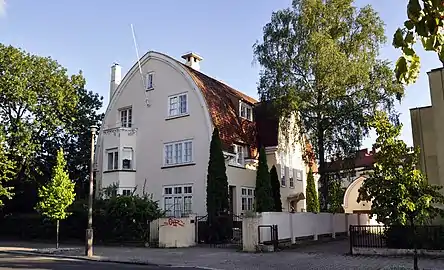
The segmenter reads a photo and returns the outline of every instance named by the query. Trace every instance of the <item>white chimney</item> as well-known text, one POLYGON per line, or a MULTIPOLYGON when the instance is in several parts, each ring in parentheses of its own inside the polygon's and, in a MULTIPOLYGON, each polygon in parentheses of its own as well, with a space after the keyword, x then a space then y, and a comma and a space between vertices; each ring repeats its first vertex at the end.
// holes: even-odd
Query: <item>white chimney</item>
POLYGON ((110 88, 110 92, 109 99, 111 100, 114 93, 118 86, 121 82, 121 67, 118 63, 114 63, 111 68, 111 73, 110 88))
POLYGON ((195 53, 191 52, 181 56, 182 58, 186 60, 186 65, 198 71, 200 70, 200 61, 204 60, 203 59, 202 57, 195 53))

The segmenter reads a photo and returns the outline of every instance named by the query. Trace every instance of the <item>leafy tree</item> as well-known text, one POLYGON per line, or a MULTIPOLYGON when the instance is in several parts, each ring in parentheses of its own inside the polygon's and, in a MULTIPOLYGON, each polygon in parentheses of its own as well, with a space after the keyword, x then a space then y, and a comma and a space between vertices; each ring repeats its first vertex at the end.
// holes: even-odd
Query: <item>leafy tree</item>
POLYGON ((58 237, 59 231, 59 221, 66 219, 69 215, 67 209, 73 202, 75 197, 74 188, 74 183, 69 178, 69 176, 65 168, 66 166, 66 160, 65 160, 63 151, 61 148, 57 154, 57 160, 56 165, 53 170, 53 177, 47 186, 42 186, 39 190, 39 196, 40 200, 36 207, 36 209, 49 219, 57 221, 57 249, 59 245, 58 237))
POLYGON ((441 0, 408 0, 407 9, 408 20, 405 20, 403 28, 398 28, 393 37, 393 46, 401 50, 402 54, 397 61, 395 70, 397 79, 403 83, 410 84, 415 82, 419 76, 420 68, 420 59, 413 47, 419 39, 421 40, 422 46, 426 51, 432 51, 436 53, 443 64, 444 62, 444 35, 443 30, 444 6, 441 0))
POLYGON ((213 241, 224 240, 231 229, 228 224, 221 224, 225 219, 228 213, 229 209, 228 179, 226 173, 225 159, 223 154, 222 145, 219 134, 218 128, 214 128, 210 145, 210 154, 208 166, 207 178, 206 197, 207 213, 208 215, 207 220, 211 236, 213 241))
POLYGON ((272 184, 271 184, 266 155, 264 147, 260 147, 259 160, 256 176, 255 199, 255 212, 272 212, 275 208, 272 192, 272 184))
POLYGON ((12 188, 5 186, 4 185, 5 182, 9 181, 14 177, 15 171, 15 163, 11 160, 8 158, 8 154, 6 151, 4 143, 4 137, 2 137, 0 132, 0 206, 3 206, 3 198, 9 199, 11 198, 13 194, 12 192, 12 188))
POLYGON ((342 187, 342 181, 338 180, 331 180, 329 179, 328 183, 329 187, 329 191, 328 198, 329 205, 327 209, 327 212, 334 213, 343 213, 344 211, 342 204, 343 206, 345 191, 342 187))
MULTIPOLYGON (((376 130, 378 137, 375 146, 378 151, 376 155, 374 170, 363 184, 359 191, 358 203, 361 201, 372 201, 372 214, 376 215, 376 220, 387 225, 410 225, 415 238, 415 226, 422 224, 437 216, 443 214, 443 210, 436 207, 436 205, 444 203, 444 197, 439 191, 442 187, 428 184, 425 176, 416 167, 418 160, 418 151, 410 148, 399 137, 402 125, 394 126, 393 127, 385 113, 378 113, 371 124, 376 130)), ((415 269, 417 269, 417 253, 415 244, 415 254, 414 259, 415 269)))
POLYGON ((319 170, 323 205, 321 209, 326 209, 328 192, 325 174, 326 160, 334 154, 346 157, 359 149, 363 137, 368 134, 367 119, 371 117, 377 109, 386 110, 396 120, 397 116, 394 112, 395 97, 401 99, 404 93, 404 87, 397 82, 388 61, 378 59, 380 46, 385 42, 384 24, 374 10, 369 6, 359 9, 352 5, 353 0, 320 1, 306 0, 293 0, 292 7, 272 13, 271 21, 265 25, 262 43, 257 41, 254 46, 254 53, 257 60, 262 67, 258 89, 261 100, 273 102, 280 119, 280 126, 285 137, 290 138, 290 134, 298 134, 298 140, 303 141, 304 134, 314 145, 314 151, 319 161, 319 170), (294 118, 297 125, 291 124, 294 118))
POLYGON ((67 123, 74 116, 78 100, 77 89, 85 83, 82 74, 69 76, 66 69, 52 59, 29 54, 22 50, 14 47, 0 44, 0 94, 0 128, 5 137, 5 147, 8 154, 8 159, 15 162, 17 173, 14 178, 8 185, 15 188, 15 197, 5 206, 14 205, 14 209, 26 208, 23 204, 32 209, 28 202, 35 202, 37 197, 35 180, 42 174, 42 169, 49 166, 44 166, 51 151, 47 151, 46 144, 63 133, 67 123))
POLYGON ((270 171, 270 179, 272 192, 274 204, 274 211, 277 212, 282 212, 282 204, 280 190, 280 186, 281 186, 277 172, 276 167, 273 165, 270 171))
POLYGON ((319 212, 319 200, 317 194, 312 168, 310 167, 309 171, 307 175, 306 197, 307 212, 315 212, 315 213, 319 212))

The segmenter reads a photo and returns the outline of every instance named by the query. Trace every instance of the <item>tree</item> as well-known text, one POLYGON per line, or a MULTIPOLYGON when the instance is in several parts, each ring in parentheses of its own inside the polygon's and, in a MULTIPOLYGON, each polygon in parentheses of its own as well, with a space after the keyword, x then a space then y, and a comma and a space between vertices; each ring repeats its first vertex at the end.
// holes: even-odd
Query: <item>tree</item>
POLYGON ((228 179, 226 173, 225 159, 223 153, 221 140, 220 140, 218 128, 214 128, 210 145, 210 154, 208 166, 207 178, 206 197, 207 213, 208 215, 207 220, 210 231, 210 241, 217 241, 224 240, 231 229, 228 224, 221 224, 228 215, 229 209, 228 179))
POLYGON ((271 184, 266 155, 264 147, 261 147, 259 153, 259 160, 258 167, 256 173, 255 201, 255 212, 272 212, 275 208, 275 206, 272 195, 272 184, 271 184))
MULTIPOLYGON (((5 137, 4 146, 8 155, 8 159, 16 164, 16 173, 13 180, 7 186, 14 187, 15 197, 5 206, 14 205, 12 208, 31 210, 33 206, 29 202, 35 203, 37 196, 36 192, 38 184, 34 181, 42 175, 42 169, 49 167, 45 165, 52 151, 46 150, 46 145, 53 139, 59 138, 66 130, 67 123, 75 116, 75 112, 78 101, 77 90, 85 82, 81 74, 69 76, 66 69, 52 59, 29 54, 22 50, 14 47, 0 44, 0 94, 0 128, 5 137)), ((44 177, 41 181, 46 181, 44 177)))
POLYGON ((280 190, 280 186, 281 186, 277 172, 276 167, 273 165, 270 171, 270 179, 272 192, 274 204, 274 206, 273 210, 276 212, 282 212, 282 204, 280 190))
POLYGON ((312 169, 311 166, 307 175, 306 199, 307 208, 307 212, 311 212, 318 213, 320 209, 319 208, 319 200, 317 194, 314 178, 312 169))
POLYGON ((415 83, 420 73, 420 59, 413 47, 419 39, 421 40, 422 46, 426 51, 432 51, 436 53, 443 64, 444 62, 444 24, 443 20, 444 16, 444 6, 441 0, 408 0, 407 9, 408 20, 405 20, 403 28, 398 28, 393 37, 393 47, 401 49, 402 55, 397 59, 395 71, 398 81, 407 84, 415 83))
POLYGON ((57 239, 56 246, 59 247, 59 221, 67 218, 71 214, 67 212, 67 208, 73 203, 75 196, 74 189, 75 185, 69 178, 68 172, 66 170, 66 160, 65 160, 63 151, 61 148, 57 154, 57 161, 53 171, 53 177, 47 186, 42 186, 39 190, 39 196, 40 200, 36 207, 37 210, 43 215, 57 223, 57 239))
MULTIPOLYGON (((416 167, 418 163, 418 150, 413 150, 398 138, 401 131, 402 125, 395 126, 391 124, 386 114, 382 113, 378 113, 370 125, 376 129, 378 137, 375 145, 377 150, 376 158, 374 168, 368 179, 366 179, 359 191, 358 203, 362 201, 372 202, 372 215, 376 215, 376 220, 387 225, 410 225, 413 237, 415 237, 415 226, 423 224, 438 215, 442 215, 443 211, 435 206, 444 203, 444 197, 439 191, 441 187, 428 184, 426 178, 416 167)), ((415 269, 417 269, 417 260, 416 243, 414 261, 415 269)))
POLYGON ((380 46, 385 40, 383 23, 375 11, 369 6, 359 9, 352 6, 353 0, 318 1, 308 0, 294 0, 291 8, 284 9, 273 13, 270 22, 265 25, 262 43, 257 41, 253 47, 255 56, 262 68, 259 81, 258 92, 262 101, 272 101, 280 120, 280 126, 284 136, 290 139, 290 134, 298 134, 297 139, 302 142, 305 135, 314 145, 314 151, 319 162, 319 169, 321 188, 320 194, 323 199, 322 209, 325 210, 327 205, 328 187, 325 169, 326 161, 333 155, 339 155, 345 158, 359 149, 362 140, 368 133, 367 120, 379 109, 389 112, 393 120, 397 119, 394 108, 395 97, 400 100, 404 94, 404 87, 397 82, 388 61, 378 59, 380 46), (296 125, 290 124, 295 119, 296 125))
POLYGON ((3 200, 4 198, 9 199, 13 196, 12 189, 13 188, 5 186, 4 183, 8 182, 9 181, 14 177, 15 173, 15 163, 11 160, 8 157, 8 152, 7 154, 5 144, 4 138, 5 137, 1 136, 1 130, 0 133, 0 206, 3 206, 3 200))

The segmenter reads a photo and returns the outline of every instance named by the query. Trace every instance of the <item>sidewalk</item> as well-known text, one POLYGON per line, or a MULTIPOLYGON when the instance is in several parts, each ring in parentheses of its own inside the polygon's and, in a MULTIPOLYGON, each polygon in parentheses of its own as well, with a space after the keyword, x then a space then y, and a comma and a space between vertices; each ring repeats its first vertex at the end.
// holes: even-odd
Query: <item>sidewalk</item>
MULTIPOLYGON (((198 247, 188 248, 168 249, 109 247, 98 246, 94 248, 94 260, 167 266, 181 266, 204 267, 214 269, 288 269, 330 269, 334 270, 359 269, 367 270, 388 269, 411 269, 413 260, 409 258, 365 257, 343 255, 325 251, 328 243, 323 245, 318 252, 312 247, 309 252, 304 252, 304 248, 271 253, 260 253, 250 254, 228 249, 198 247), (393 268, 401 266, 406 268, 393 268)), ((0 252, 29 252, 41 254, 51 254, 55 256, 61 256, 79 259, 88 259, 83 256, 84 248, 79 246, 61 246, 62 251, 54 255, 54 245, 31 243, 10 243, 0 242, 0 252)), ((421 259, 419 260, 420 268, 433 270, 444 269, 444 260, 434 259, 421 259)))

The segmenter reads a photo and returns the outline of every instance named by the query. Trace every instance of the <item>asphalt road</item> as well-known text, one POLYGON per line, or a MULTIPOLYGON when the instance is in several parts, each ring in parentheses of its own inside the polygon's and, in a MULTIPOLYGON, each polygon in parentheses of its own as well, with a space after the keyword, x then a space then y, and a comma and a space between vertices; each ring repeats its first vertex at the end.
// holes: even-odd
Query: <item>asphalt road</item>
POLYGON ((186 270, 198 270, 198 268, 187 268, 182 267, 178 268, 172 267, 144 266, 124 264, 106 263, 77 260, 65 259, 61 259, 41 256, 25 255, 19 255, 1 254, 0 252, 0 270, 12 269, 35 270, 63 270, 61 269, 75 270, 79 269, 86 270, 113 270, 122 269, 126 270, 131 269, 140 270, 138 269, 155 270, 179 270, 177 269, 186 270))

